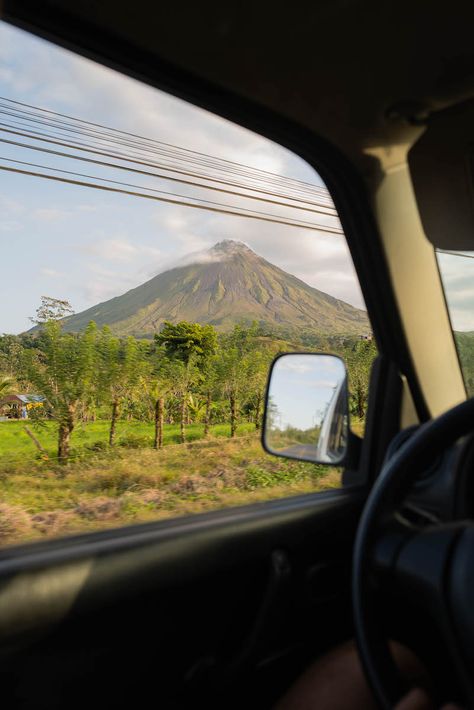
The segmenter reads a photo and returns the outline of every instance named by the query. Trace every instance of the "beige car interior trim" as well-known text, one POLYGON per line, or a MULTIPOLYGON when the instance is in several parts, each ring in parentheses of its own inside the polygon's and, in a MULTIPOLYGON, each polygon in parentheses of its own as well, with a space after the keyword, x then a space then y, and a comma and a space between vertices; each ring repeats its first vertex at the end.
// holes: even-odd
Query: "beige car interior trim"
MULTIPOLYGON (((416 374, 431 416, 437 416, 466 399, 466 392, 448 312, 434 248, 426 237, 422 227, 407 161, 408 150, 410 146, 406 144, 392 149, 371 149, 370 153, 378 159, 377 183, 371 185, 374 210, 399 310, 400 317, 411 354, 416 374)), ((408 420, 409 409, 407 405, 403 410, 408 420)))

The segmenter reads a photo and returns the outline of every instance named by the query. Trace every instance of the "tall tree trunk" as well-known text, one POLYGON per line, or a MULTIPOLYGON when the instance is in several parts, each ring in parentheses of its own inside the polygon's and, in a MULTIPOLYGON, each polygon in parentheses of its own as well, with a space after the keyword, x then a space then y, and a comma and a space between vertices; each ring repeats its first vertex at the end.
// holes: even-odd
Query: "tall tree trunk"
POLYGON ((257 431, 260 430, 261 424, 260 418, 261 398, 261 394, 260 391, 257 395, 256 403, 255 408, 255 428, 257 431))
POLYGON ((58 437, 58 460, 62 463, 66 463, 68 459, 70 451, 70 437, 74 427, 74 419, 75 409, 73 405, 69 405, 65 417, 59 422, 58 437))
POLYGON ((115 442, 116 424, 118 418, 119 410, 119 402, 115 399, 112 403, 112 414, 109 435, 109 446, 113 446, 115 442))
POLYGON ((230 408, 230 425, 231 429, 230 434, 231 438, 235 437, 236 431, 236 423, 237 425, 236 418, 237 420, 236 413, 236 402, 235 393, 231 392, 229 396, 230 408))
POLYGON ((363 387, 358 387, 357 390, 357 411, 358 417, 362 419, 364 415, 365 411, 364 392, 362 388, 363 387))
POLYGON ((186 396, 187 395, 183 394, 180 405, 180 439, 181 443, 185 443, 185 433, 186 411, 186 396))
POLYGON ((208 389, 206 397, 205 415, 204 426, 204 437, 208 437, 209 433, 210 420, 211 400, 211 393, 208 389))
POLYGON ((164 398, 159 398, 155 404, 155 428, 154 449, 161 449, 163 445, 163 430, 164 408, 164 398))

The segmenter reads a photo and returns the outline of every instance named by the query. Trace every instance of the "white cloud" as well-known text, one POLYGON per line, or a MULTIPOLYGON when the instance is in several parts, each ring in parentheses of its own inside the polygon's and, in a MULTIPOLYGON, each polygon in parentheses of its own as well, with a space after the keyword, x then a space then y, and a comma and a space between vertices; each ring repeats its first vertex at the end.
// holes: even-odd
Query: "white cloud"
POLYGON ((64 277, 65 275, 64 273, 60 272, 55 269, 47 267, 44 267, 40 268, 40 273, 46 276, 55 278, 60 277, 64 277))
POLYGON ((109 238, 79 246, 79 250, 90 254, 94 254, 107 261, 129 261, 130 257, 134 257, 138 251, 138 247, 134 245, 126 238, 109 238))
POLYGON ((3 43, 4 73, 4 86, 12 91, 19 100, 72 114, 90 121, 110 125, 120 129, 180 146, 279 174, 288 174, 320 183, 313 169, 292 153, 253 133, 205 111, 93 62, 51 45, 9 26, 1 25, 0 30, 0 47, 3 43))
MULTIPOLYGON (((25 230, 24 243, 41 244, 41 250, 54 249, 58 261, 41 272, 44 277, 63 278, 64 297, 70 296, 79 309, 119 294, 173 265, 205 257, 203 253, 217 242, 228 239, 245 242, 258 254, 313 286, 360 307, 362 300, 345 240, 328 234, 132 198, 126 198, 75 188, 43 182, 37 198, 35 191, 38 181, 33 181, 20 200, 14 198, 23 188, 0 195, 1 230, 25 230), (50 200, 43 199, 43 195, 52 195, 50 200)), ((179 100, 55 47, 14 28, 0 24, 1 93, 14 99, 219 157, 271 172, 321 184, 313 169, 298 157, 259 136, 179 100)), ((335 220, 320 217, 325 223, 334 224, 335 220)), ((216 201, 224 202, 230 198, 215 196, 216 201)), ((251 207, 263 210, 263 205, 252 203, 251 207)), ((18 263, 24 263, 23 254, 18 254, 18 263)))
POLYGON ((88 213, 97 213, 98 209, 99 208, 95 205, 87 204, 81 204, 76 207, 77 212, 88 213))
POLYGON ((15 216, 24 212, 24 208, 21 202, 6 195, 0 195, 0 211, 2 214, 2 216, 8 215, 15 216))
POLYGON ((2 220, 0 223, 0 231, 8 233, 9 232, 17 232, 21 230, 23 226, 19 221, 11 220, 2 220))
POLYGON ((71 212, 58 208, 41 208, 35 210, 32 214, 33 218, 37 220, 48 222, 54 222, 71 216, 71 212))
POLYGON ((81 290, 87 306, 91 306, 108 299, 122 294, 131 288, 140 284, 133 275, 119 270, 107 268, 96 262, 87 262, 86 267, 89 275, 85 274, 81 286, 81 290))

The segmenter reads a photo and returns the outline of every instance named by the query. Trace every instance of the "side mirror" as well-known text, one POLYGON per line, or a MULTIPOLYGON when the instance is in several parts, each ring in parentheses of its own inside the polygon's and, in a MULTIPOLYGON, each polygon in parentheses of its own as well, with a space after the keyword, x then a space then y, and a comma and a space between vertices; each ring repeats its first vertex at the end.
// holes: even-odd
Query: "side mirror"
POLYGON ((268 453, 314 463, 340 465, 346 457, 349 433, 347 372, 344 362, 335 355, 305 353, 293 353, 279 356, 274 361, 270 372, 266 400, 263 434, 263 445, 268 453))

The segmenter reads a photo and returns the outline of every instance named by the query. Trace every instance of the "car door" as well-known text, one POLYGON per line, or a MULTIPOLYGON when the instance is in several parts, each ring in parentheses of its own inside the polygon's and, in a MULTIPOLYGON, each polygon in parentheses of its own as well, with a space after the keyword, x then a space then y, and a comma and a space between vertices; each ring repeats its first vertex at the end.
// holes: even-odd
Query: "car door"
MULTIPOLYGON (((306 153, 319 150, 322 163, 332 156, 331 183, 339 211, 369 309, 379 355, 372 370, 363 437, 352 433, 350 450, 339 488, 261 500, 187 516, 180 512, 170 518, 121 527, 106 525, 101 529, 4 547, 0 554, 0 607, 2 696, 7 707, 40 708, 98 706, 125 707, 154 704, 169 708, 202 705, 209 707, 270 707, 306 663, 334 644, 351 636, 349 572, 353 537, 368 486, 378 470, 389 442, 399 428, 403 386, 400 369, 410 378, 415 398, 417 390, 403 338, 388 333, 384 320, 396 323, 397 314, 389 287, 377 289, 386 269, 381 254, 369 240, 372 228, 362 189, 339 155, 323 144, 308 146, 306 153), (367 278, 376 262, 378 280, 367 278)), ((53 9, 42 14, 27 5, 7 6, 7 19, 32 28, 76 49, 108 61, 123 47, 107 40, 106 34, 88 32, 85 23, 53 9)), ((179 92, 192 98, 203 88, 185 74, 179 80, 179 92)), ((117 63, 133 73, 138 54, 116 55, 117 63)), ((160 70, 150 69, 141 68, 140 76, 157 84, 160 70)), ((239 98, 228 96, 228 114, 239 115, 239 98)), ((306 137, 294 131, 294 144, 304 145, 306 137)), ((260 114, 259 127, 262 132, 271 117, 260 114)), ((192 457, 201 457, 200 449, 190 449, 192 457)), ((288 144, 293 131, 286 129, 288 144)))

